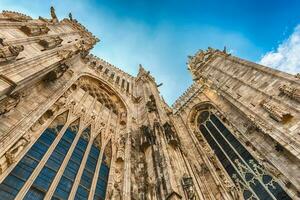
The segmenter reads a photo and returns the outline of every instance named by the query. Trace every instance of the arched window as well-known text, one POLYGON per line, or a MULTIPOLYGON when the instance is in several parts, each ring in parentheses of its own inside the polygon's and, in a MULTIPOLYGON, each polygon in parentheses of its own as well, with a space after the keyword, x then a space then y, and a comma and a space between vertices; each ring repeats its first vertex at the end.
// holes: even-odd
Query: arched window
POLYGON ((43 167, 39 174, 36 178, 26 195, 24 199, 27 200, 39 199, 42 200, 46 194, 62 163, 78 131, 79 125, 79 120, 77 120, 69 126, 56 146, 54 150, 43 167))
POLYGON ((0 197, 7 200, 13 200, 24 185, 42 159, 49 148, 62 128, 66 121, 67 113, 63 113, 54 119, 48 128, 44 131, 33 145, 25 155, 18 163, 15 167, 0 185, 0 197))
POLYGON ((209 105, 207 108, 200 110, 197 120, 197 124, 200 131, 203 135, 221 163, 238 188, 242 191, 245 199, 278 200, 289 200, 291 199, 283 189, 267 171, 257 161, 226 127, 217 116, 214 109, 209 105))
MULTIPOLYGON (((96 166, 97 165, 97 161, 99 157, 100 151, 100 149, 93 143, 90 150, 85 166, 84 170, 81 176, 80 182, 76 192, 75 199, 88 199, 88 198, 90 191, 96 166)), ((89 130, 90 132, 90 127, 89 130)))
POLYGON ((109 175, 111 158, 110 159, 111 153, 111 140, 106 146, 101 163, 101 165, 98 177, 97 182, 96 188, 94 196, 94 200, 104 200, 106 192, 108 179, 109 175))
POLYGON ((83 156, 86 150, 87 144, 88 146, 88 141, 86 137, 84 137, 84 135, 89 134, 89 129, 85 129, 81 135, 74 149, 66 167, 64 170, 63 174, 57 186, 53 195, 52 199, 64 199, 64 200, 68 199, 70 193, 80 166, 83 156))

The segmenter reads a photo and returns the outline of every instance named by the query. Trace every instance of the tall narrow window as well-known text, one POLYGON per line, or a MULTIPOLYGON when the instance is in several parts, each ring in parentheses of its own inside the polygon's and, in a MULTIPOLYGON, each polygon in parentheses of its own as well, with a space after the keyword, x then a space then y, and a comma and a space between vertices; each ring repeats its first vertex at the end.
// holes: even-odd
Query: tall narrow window
POLYGON ((116 79, 116 84, 119 84, 120 78, 118 75, 116 79))
POLYGON ((121 87, 124 88, 125 86, 125 81, 126 80, 122 79, 121 87))
POLYGON ((98 147, 97 147, 93 144, 89 153, 85 166, 84 170, 81 177, 80 181, 75 197, 75 199, 88 199, 89 194, 91 187, 92 181, 96 166, 100 151, 98 147))
POLYGON ((79 139, 65 169, 52 198, 54 200, 59 200, 64 199, 62 200, 67 200, 71 191, 73 185, 80 166, 80 165, 88 144, 88 137, 85 135, 89 135, 90 129, 88 128, 84 130, 79 139))
POLYGON ((110 79, 113 79, 115 75, 115 73, 113 71, 110 76, 110 79))
POLYGON ((201 111, 198 117, 198 124, 200 132, 202 133, 229 175, 235 183, 242 191, 245 199, 280 200, 287 200, 291 199, 288 195, 276 181, 272 177, 255 159, 247 150, 224 125, 214 113, 214 109, 210 108, 201 111))
POLYGON ((24 199, 26 200, 30 200, 34 199, 36 200, 40 199, 42 200, 46 194, 61 165, 74 139, 78 130, 79 126, 79 120, 77 120, 77 121, 71 124, 66 131, 55 148, 45 165, 33 183, 26 195, 24 199))
POLYGON ((101 163, 101 165, 97 181, 96 190, 95 189, 94 199, 97 200, 104 200, 106 192, 108 179, 109 175, 110 167, 111 158, 110 160, 111 152, 111 140, 106 146, 101 163))
POLYGON ((126 91, 129 92, 130 85, 128 81, 127 84, 126 91))
POLYGON ((45 154, 51 145, 54 140, 56 136, 62 128, 67 118, 67 113, 63 113, 63 114, 57 117, 46 130, 45 130, 26 154, 19 162, 11 172, 4 180, 0 185, 0 197, 6 200, 13 200, 21 189, 30 176, 45 154))

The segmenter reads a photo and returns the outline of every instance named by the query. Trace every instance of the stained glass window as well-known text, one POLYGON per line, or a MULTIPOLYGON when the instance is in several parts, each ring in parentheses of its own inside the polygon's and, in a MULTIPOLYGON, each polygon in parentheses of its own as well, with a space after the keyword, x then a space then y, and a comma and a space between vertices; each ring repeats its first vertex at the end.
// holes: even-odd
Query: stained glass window
POLYGON ((198 121, 199 129, 213 150, 226 171, 235 183, 242 191, 245 199, 282 200, 289 200, 291 199, 283 189, 276 181, 257 161, 226 127, 219 119, 212 110, 204 110, 199 113, 198 121))
POLYGON ((68 199, 70 193, 73 185, 82 160, 84 154, 88 143, 89 142, 82 137, 81 136, 77 143, 69 161, 57 186, 52 199, 64 199, 64 200, 68 199))
POLYGON ((99 148, 97 147, 93 144, 89 153, 85 166, 83 173, 81 177, 80 181, 75 197, 75 199, 88 199, 89 194, 95 170, 99 156, 100 152, 99 148))
POLYGON ((34 200, 43 199, 47 192, 60 167, 76 135, 76 131, 78 130, 78 123, 77 125, 77 129, 72 126, 68 127, 68 128, 62 137, 44 166, 27 193, 24 199, 27 200, 34 200))
POLYGON ((64 125, 59 125, 54 128, 47 128, 41 135, 35 143, 26 154, 19 162, 15 167, 0 185, 0 197, 6 200, 13 200, 21 189, 43 157, 56 137, 56 135, 61 129, 64 125))

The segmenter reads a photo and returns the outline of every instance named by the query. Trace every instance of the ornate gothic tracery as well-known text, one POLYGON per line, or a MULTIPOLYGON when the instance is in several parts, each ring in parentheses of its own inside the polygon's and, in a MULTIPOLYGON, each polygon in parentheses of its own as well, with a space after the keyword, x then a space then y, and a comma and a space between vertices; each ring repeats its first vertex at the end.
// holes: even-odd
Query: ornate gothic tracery
POLYGON ((195 123, 211 148, 228 174, 242 193, 244 199, 291 199, 289 196, 276 181, 276 178, 271 175, 247 150, 235 137, 222 122, 216 114, 217 111, 209 104, 203 104, 198 106, 197 117, 192 119, 195 123))

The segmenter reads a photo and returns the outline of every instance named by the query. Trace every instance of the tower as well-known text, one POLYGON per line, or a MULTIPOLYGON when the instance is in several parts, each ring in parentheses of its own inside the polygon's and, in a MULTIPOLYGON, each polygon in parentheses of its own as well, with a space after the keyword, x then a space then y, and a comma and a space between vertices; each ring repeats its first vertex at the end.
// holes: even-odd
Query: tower
POLYGON ((69 19, 59 20, 52 6, 50 19, 43 18, 35 19, 20 13, 4 11, 0 14, 0 196, 4 199, 132 199, 140 200, 187 199, 294 199, 299 198, 299 111, 300 107, 299 78, 285 73, 234 57, 226 52, 210 48, 205 51, 200 51, 190 58, 188 66, 194 79, 194 83, 175 103, 172 107, 168 106, 160 95, 155 78, 140 64, 137 76, 133 76, 89 52, 99 40, 93 35, 71 15, 69 19))

